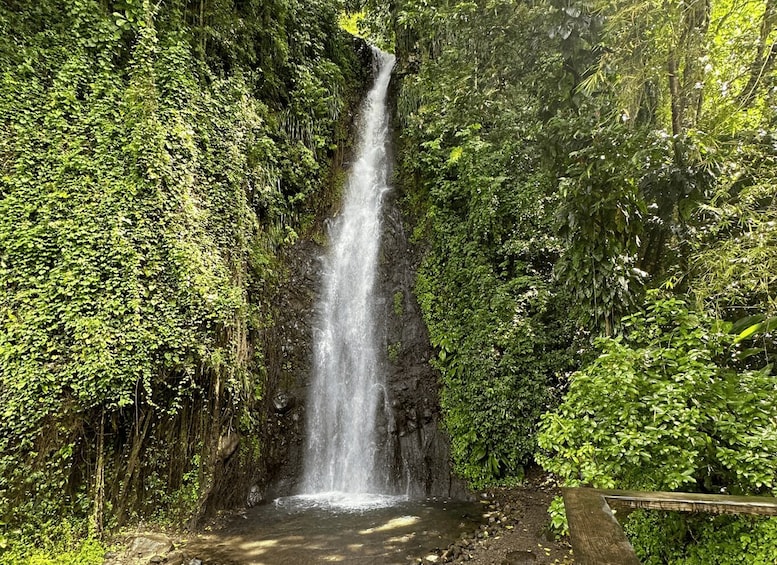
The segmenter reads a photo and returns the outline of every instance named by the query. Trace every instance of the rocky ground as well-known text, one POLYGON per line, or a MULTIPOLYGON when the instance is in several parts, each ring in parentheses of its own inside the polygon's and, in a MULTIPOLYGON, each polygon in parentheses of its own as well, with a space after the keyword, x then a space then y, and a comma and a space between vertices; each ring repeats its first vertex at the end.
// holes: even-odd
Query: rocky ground
POLYGON ((559 492, 553 481, 539 471, 532 471, 523 485, 519 487, 491 489, 480 494, 481 502, 486 508, 489 515, 487 524, 481 525, 477 531, 467 534, 447 548, 425 556, 419 556, 417 563, 465 563, 476 565, 572 564, 571 547, 566 539, 558 540, 548 530, 549 519, 547 508, 551 501, 559 492))
MULTIPOLYGON (((547 476, 537 471, 532 471, 523 485, 511 488, 497 488, 478 493, 487 521, 474 531, 467 532, 449 546, 415 557, 411 562, 418 564, 441 563, 467 563, 471 565, 568 565, 573 563, 570 546, 567 540, 557 540, 549 533, 547 508, 552 498, 558 494, 558 489, 547 476)), ((196 535, 165 535, 160 533, 143 532, 125 536, 119 548, 106 555, 105 565, 213 565, 201 551, 202 543, 196 535)), ((239 559, 224 562, 238 563, 239 559)))

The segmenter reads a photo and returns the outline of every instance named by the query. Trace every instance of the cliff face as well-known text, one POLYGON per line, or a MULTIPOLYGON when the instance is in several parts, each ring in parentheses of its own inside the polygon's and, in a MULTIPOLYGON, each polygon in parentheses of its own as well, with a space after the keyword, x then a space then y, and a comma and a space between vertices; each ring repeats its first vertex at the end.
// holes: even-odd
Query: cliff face
MULTIPOLYGON (((400 209, 401 187, 394 187, 385 201, 377 294, 379 333, 383 346, 382 365, 387 377, 389 413, 384 414, 383 429, 387 432, 390 466, 389 477, 396 490, 415 496, 465 497, 465 487, 453 477, 450 470, 448 442, 440 426, 437 374, 429 362, 433 355, 424 323, 413 293, 416 268, 420 260, 419 250, 409 243, 406 233, 406 221, 400 209)), ((286 282, 280 285, 273 303, 276 307, 275 326, 267 333, 265 354, 268 373, 264 404, 265 430, 262 440, 263 454, 266 465, 263 477, 264 486, 256 491, 258 498, 268 499, 294 493, 301 474, 303 459, 307 389, 312 376, 313 331, 316 315, 315 309, 322 278, 322 260, 327 248, 315 236, 301 240, 285 253, 284 260, 287 270, 286 282)), ((330 216, 337 211, 336 202, 326 212, 330 216)), ((341 164, 347 172, 347 156, 341 164)), ((361 51, 362 62, 366 63, 365 52, 361 51)), ((326 220, 321 218, 320 225, 325 226, 326 220)))
POLYGON ((394 442, 394 468, 406 482, 408 494, 412 496, 433 496, 462 498, 466 496, 464 484, 453 476, 450 466, 450 454, 447 436, 441 431, 442 418, 440 413, 438 375, 430 362, 434 355, 420 310, 413 291, 417 271, 422 251, 408 241, 407 230, 408 220, 402 213, 399 202, 402 188, 396 187, 385 204, 385 216, 382 247, 382 258, 379 287, 383 312, 389 391, 394 423, 391 436, 394 442))
POLYGON ((274 301, 277 307, 276 324, 266 335, 265 350, 267 365, 267 380, 263 412, 266 423, 263 427, 262 442, 265 468, 261 490, 261 499, 269 499, 292 493, 301 472, 305 425, 304 403, 306 398, 306 388, 311 379, 313 350, 313 328, 315 320, 316 293, 321 284, 321 257, 324 251, 322 245, 310 239, 303 239, 285 254, 287 269, 287 284, 282 285, 274 301))
POLYGON ((273 396, 285 371, 282 349, 274 350, 287 326, 274 299, 291 243, 300 234, 315 232, 315 217, 325 217, 348 140, 349 113, 358 102, 357 85, 367 82, 369 48, 338 28, 336 3, 281 0, 274 2, 119 2, 41 0, 0 3, 0 28, 15 31, 0 34, 0 399, 7 418, 0 419, 0 521, 13 535, 0 541, 12 547, 82 536, 156 516, 193 525, 209 510, 239 505, 266 479, 265 451, 271 463, 273 429, 264 430, 273 396))
MULTIPOLYGON (((433 354, 412 288, 419 253, 408 241, 402 216, 394 192, 386 202, 379 287, 380 331, 385 352, 384 365, 387 375, 390 413, 384 425, 388 426, 392 482, 412 496, 464 497, 464 485, 451 475, 448 442, 440 426, 437 374, 429 362, 433 354)), ((297 243, 285 256, 289 275, 274 301, 277 308, 276 326, 267 334, 266 362, 268 369, 265 409, 266 426, 262 440, 266 487, 261 492, 261 496, 268 499, 293 493, 301 474, 305 431, 305 402, 311 375, 316 300, 321 283, 321 258, 327 249, 309 238, 297 243)))

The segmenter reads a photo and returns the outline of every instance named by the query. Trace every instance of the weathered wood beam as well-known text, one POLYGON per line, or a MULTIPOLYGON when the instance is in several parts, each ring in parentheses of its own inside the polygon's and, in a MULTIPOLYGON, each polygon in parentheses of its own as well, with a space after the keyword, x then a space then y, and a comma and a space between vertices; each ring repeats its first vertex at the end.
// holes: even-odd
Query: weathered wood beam
POLYGON ((621 508, 692 512, 704 512, 716 514, 744 514, 768 516, 777 516, 777 499, 769 497, 716 495, 693 493, 625 491, 584 488, 561 488, 563 495, 575 560, 578 565, 639 565, 639 561, 623 530, 614 516, 610 504, 621 508))
POLYGON ((582 488, 562 488, 565 507, 574 554, 575 564, 580 565, 639 565, 639 561, 623 530, 615 518, 607 502, 600 492, 594 489, 582 488))
POLYGON ((691 512, 705 512, 715 514, 744 514, 768 516, 777 516, 777 498, 768 497, 719 495, 695 493, 622 491, 615 490, 597 490, 610 505, 639 509, 691 512))

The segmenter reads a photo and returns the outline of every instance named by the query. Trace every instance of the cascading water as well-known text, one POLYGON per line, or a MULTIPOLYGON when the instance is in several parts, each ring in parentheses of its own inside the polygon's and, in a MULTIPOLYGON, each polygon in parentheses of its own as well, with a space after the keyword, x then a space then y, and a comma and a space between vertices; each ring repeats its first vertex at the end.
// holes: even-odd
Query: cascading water
POLYGON ((386 493, 388 489, 387 462, 383 461, 387 439, 386 425, 381 426, 386 437, 378 437, 379 415, 383 413, 386 400, 384 378, 380 369, 376 326, 374 318, 375 286, 381 231, 381 207, 383 196, 388 190, 389 157, 388 153, 389 121, 386 100, 388 85, 395 58, 374 48, 379 74, 363 105, 356 158, 347 182, 342 212, 332 225, 330 254, 325 261, 323 292, 315 341, 314 373, 307 400, 307 438, 302 485, 302 494, 322 496, 331 500, 352 500, 354 495, 386 493))

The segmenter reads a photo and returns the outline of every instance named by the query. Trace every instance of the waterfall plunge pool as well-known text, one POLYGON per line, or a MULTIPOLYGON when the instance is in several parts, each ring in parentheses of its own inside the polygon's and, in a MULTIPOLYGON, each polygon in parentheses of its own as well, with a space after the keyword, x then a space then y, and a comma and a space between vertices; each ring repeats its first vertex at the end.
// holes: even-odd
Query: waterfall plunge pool
POLYGON ((363 564, 408 564, 439 549, 444 549, 464 534, 472 533, 485 520, 483 515, 487 510, 478 502, 433 499, 410 500, 405 497, 378 495, 343 495, 339 493, 325 493, 317 495, 285 497, 271 503, 249 509, 236 515, 220 530, 206 533, 188 544, 188 553, 201 559, 204 565, 297 565, 334 563, 363 564))

